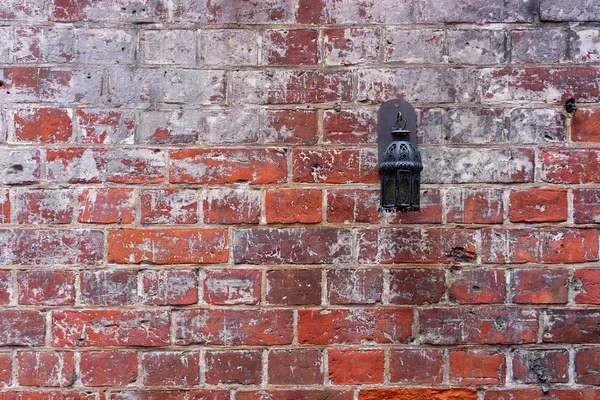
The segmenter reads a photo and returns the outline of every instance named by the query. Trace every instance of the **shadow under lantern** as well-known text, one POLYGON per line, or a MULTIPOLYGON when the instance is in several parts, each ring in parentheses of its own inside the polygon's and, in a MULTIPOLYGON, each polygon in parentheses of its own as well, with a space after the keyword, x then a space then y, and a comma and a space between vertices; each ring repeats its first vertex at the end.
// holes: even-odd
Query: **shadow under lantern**
POLYGON ((416 146, 416 114, 414 108, 408 103, 402 100, 397 99, 388 101, 381 106, 378 115, 379 168, 381 179, 381 209, 385 211, 418 211, 420 207, 420 173, 423 169, 420 154, 416 146))

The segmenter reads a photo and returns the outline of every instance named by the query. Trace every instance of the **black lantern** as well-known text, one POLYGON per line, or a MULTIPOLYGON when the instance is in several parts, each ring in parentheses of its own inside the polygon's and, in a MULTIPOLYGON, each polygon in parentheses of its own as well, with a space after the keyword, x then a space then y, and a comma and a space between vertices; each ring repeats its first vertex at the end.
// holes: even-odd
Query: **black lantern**
POLYGON ((414 134, 411 141, 411 130, 407 129, 410 125, 414 132, 416 128, 416 115, 412 106, 402 100, 392 100, 381 107, 379 115, 379 136, 380 154, 379 167, 381 178, 381 209, 389 211, 418 211, 420 207, 420 173, 423 169, 420 155, 416 147, 414 134), (391 121, 395 122, 390 126, 391 121))

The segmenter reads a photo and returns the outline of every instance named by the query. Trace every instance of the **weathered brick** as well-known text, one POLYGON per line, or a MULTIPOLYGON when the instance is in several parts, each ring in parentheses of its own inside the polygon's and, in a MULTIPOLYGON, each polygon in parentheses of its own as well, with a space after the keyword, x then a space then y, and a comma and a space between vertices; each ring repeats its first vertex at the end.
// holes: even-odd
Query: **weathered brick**
POLYGON ((512 368, 514 379, 519 383, 524 383, 529 384, 564 383, 568 382, 569 354, 567 350, 547 350, 549 351, 533 350, 529 351, 525 350, 521 350, 515 353, 512 362, 512 368))
POLYGON ((443 378, 443 352, 436 349, 397 349, 391 351, 390 362, 390 382, 405 384, 424 384, 441 383, 443 378))
POLYGON ((522 64, 536 63, 539 64, 556 64, 565 62, 567 57, 567 32, 563 29, 551 29, 521 30, 513 30, 511 39, 512 45, 512 62, 522 64))
POLYGON ((322 351, 318 349, 295 349, 293 350, 270 350, 268 356, 268 382, 272 385, 307 385, 312 384, 317 385, 323 383, 324 375, 323 370, 322 351))
POLYGON ((499 400, 516 399, 539 400, 544 400, 550 398, 565 400, 576 399, 574 400, 585 399, 586 396, 592 398, 597 395, 597 391, 593 390, 561 389, 555 389, 538 388, 534 389, 514 389, 492 390, 486 390, 484 400, 499 400))
POLYGON ((18 264, 23 265, 71 265, 75 264, 84 265, 98 265, 103 261, 104 235, 102 231, 94 230, 81 230, 77 229, 50 231, 52 230, 0 229, 0 265, 18 264))
POLYGON ((53 306, 72 305, 75 301, 75 273, 72 271, 47 271, 40 270, 36 271, 19 271, 17 275, 18 295, 18 303, 26 305, 53 306))
POLYGON ((579 349, 575 356, 575 372, 576 376, 575 381, 580 384, 593 385, 600 385, 600 349, 596 348, 579 349))
MULTIPOLYGON (((549 142, 563 142, 566 140, 565 115, 561 112, 557 110, 541 109, 513 109, 510 114, 510 128, 508 132, 508 142, 516 144, 533 144, 549 142)), ((573 119, 579 116, 579 113, 575 113, 573 119)))
POLYGON ((242 304, 254 305, 259 303, 261 299, 262 273, 257 270, 226 269, 224 270, 206 270, 204 278, 204 300, 209 304, 227 305, 242 304))
POLYGON ((445 292, 445 277, 443 269, 414 269, 391 269, 389 280, 389 303, 394 304, 417 305, 438 303, 442 300, 445 292))
POLYGON ((0 20, 29 20, 38 21, 43 19, 46 17, 45 6, 45 2, 41 0, 34 0, 24 3, 19 0, 8 0, 3 2, 0 8, 0 20))
POLYGON ((525 263, 529 262, 548 263, 574 263, 598 260, 598 238, 595 230, 585 229, 557 228, 543 228, 535 229, 482 229, 482 262, 487 263, 525 263))
POLYGON ((69 224, 72 220, 74 195, 70 190, 15 190, 11 192, 13 212, 13 220, 19 224, 69 224))
POLYGON ((201 65, 212 66, 250 66, 258 64, 258 56, 259 32, 251 30, 235 29, 207 29, 198 31, 198 58, 201 65))
POLYGON ((350 230, 330 228, 291 228, 285 229, 263 228, 236 230, 234 234, 234 242, 233 247, 235 264, 317 264, 348 263, 352 260, 351 248, 352 236, 350 230))
POLYGON ((39 98, 42 102, 63 103, 92 103, 99 102, 102 94, 102 72, 92 68, 93 67, 85 68, 80 67, 76 69, 68 69, 62 68, 58 69, 44 68, 39 68, 39 98))
POLYGON ((398 1, 388 0, 379 0, 376 7, 372 0, 361 0, 349 2, 341 0, 300 0, 298 5, 297 22, 304 24, 342 24, 365 23, 389 23, 398 24, 414 22, 414 18, 411 11, 412 2, 405 0, 398 1))
POLYGON ((379 269, 340 269, 336 268, 327 270, 327 289, 328 299, 330 304, 373 304, 381 302, 381 298, 383 290, 383 272, 379 269))
POLYGON ((89 306, 118 306, 135 304, 138 300, 137 285, 137 272, 132 270, 101 270, 97 271, 84 271, 80 273, 81 299, 82 303, 89 306))
POLYGON ((6 305, 10 303, 12 295, 13 290, 12 289, 12 285, 13 275, 12 271, 6 270, 0 270, 0 305, 6 305))
POLYGON ((462 304, 485 304, 504 303, 506 295, 506 283, 504 270, 496 269, 464 269, 453 272, 448 292, 450 300, 462 304))
POLYGON ((379 223, 380 219, 380 213, 378 212, 380 190, 350 189, 331 189, 327 191, 327 205, 326 209, 327 217, 327 222, 334 223, 379 223))
POLYGON ((264 135, 264 140, 266 143, 287 144, 301 144, 305 145, 314 144, 318 141, 318 115, 316 111, 308 110, 266 110, 261 122, 261 130, 264 135))
POLYGON ((150 352, 144 354, 141 359, 142 377, 142 383, 146 386, 188 386, 197 385, 200 380, 200 354, 197 352, 150 352))
POLYGON ((149 64, 172 64, 192 66, 196 65, 196 47, 194 30, 167 30, 163 31, 157 30, 145 30, 140 32, 140 58, 142 63, 149 64))
POLYGON ((450 382, 454 384, 465 385, 486 385, 503 384, 505 381, 505 367, 506 363, 505 356, 501 353, 491 350, 458 350, 450 352, 449 356, 450 374, 450 382))
POLYGON ((52 345, 56 347, 138 346, 145 347, 165 346, 169 344, 170 328, 170 317, 168 312, 157 311, 97 309, 95 310, 74 310, 56 311, 52 313, 51 318, 52 345))
POLYGON ((174 0, 173 5, 174 19, 177 21, 183 21, 206 24, 258 24, 281 23, 289 22, 292 15, 291 5, 288 1, 280 0, 266 0, 256 3, 237 0, 232 3, 227 0, 216 0, 208 2, 205 0, 174 0))
POLYGON ((322 209, 323 197, 322 190, 318 189, 271 189, 266 191, 265 199, 266 219, 267 223, 293 224, 294 223, 318 223, 322 221, 322 209))
POLYGON ((564 270, 534 269, 514 270, 512 280, 513 303, 519 303, 550 304, 563 304, 567 302, 567 294, 568 272, 564 270))
POLYGON ((597 63, 600 59, 600 50, 597 44, 600 39, 600 32, 596 29, 590 29, 582 28, 578 29, 570 30, 569 45, 572 61, 578 64, 587 63, 597 63))
POLYGON ((80 223, 108 224, 112 223, 129 224, 133 223, 135 218, 135 201, 133 189, 115 188, 85 188, 79 197, 80 205, 78 219, 80 223))
POLYGON ((196 310, 180 311, 174 314, 173 321, 175 332, 174 342, 179 345, 203 344, 212 345, 238 345, 257 346, 291 344, 293 337, 293 316, 291 310, 273 309, 253 309, 249 310, 219 309, 211 310, 196 310))
MULTIPOLYGON (((442 223, 443 206, 441 192, 437 189, 425 189, 420 191, 420 210, 418 211, 399 212, 388 214, 388 223, 393 224, 438 224, 442 223)), ((376 194, 379 198, 379 189, 376 194)), ((378 209, 379 205, 375 207, 378 209)))
POLYGON ((397 344, 406 343, 411 339, 413 318, 412 310, 403 308, 354 308, 350 309, 338 309, 324 310, 316 309, 298 310, 298 341, 302 344, 326 345, 331 344, 360 344, 364 342, 386 344, 397 344))
POLYGON ((74 353, 70 352, 55 352, 51 351, 29 352, 17 352, 18 366, 18 378, 19 385, 26 386, 65 387, 71 386, 74 382, 75 378, 74 359, 74 353))
POLYGON ((258 224, 261 213, 261 194, 258 190, 235 189, 216 189, 214 190, 209 190, 203 194, 202 202, 204 222, 210 224, 258 224))
POLYGON ((126 64, 133 63, 135 57, 136 43, 136 38, 133 31, 123 30, 114 28, 109 30, 105 29, 86 29, 76 30, 77 44, 76 58, 78 62, 92 64, 126 64))
POLYGON ((272 399, 277 400, 290 400, 302 398, 302 399, 319 400, 353 400, 353 391, 349 390, 321 390, 311 389, 309 390, 295 389, 289 390, 272 390, 250 391, 240 391, 236 392, 236 400, 262 400, 267 396, 272 399))
POLYGON ((137 379, 137 353, 133 351, 93 351, 91 352, 82 352, 81 357, 80 364, 81 382, 86 386, 123 386, 133 382, 137 379))
POLYGON ((143 272, 141 277, 142 285, 142 290, 141 294, 144 304, 153 305, 185 305, 196 304, 198 301, 198 283, 195 271, 185 270, 148 270, 143 272))
POLYGON ((13 54, 16 52, 18 44, 13 42, 13 35, 11 27, 0 27, 0 63, 11 63, 13 60, 13 54))
POLYGON ((227 262, 228 253, 227 244, 227 234, 225 230, 219 229, 159 229, 155 230, 143 229, 122 229, 118 230, 110 230, 108 240, 108 262, 127 264, 149 263, 156 264, 217 263, 227 262))
POLYGON ((379 176, 376 158, 376 154, 368 150, 358 150, 350 149, 346 150, 312 149, 294 149, 292 155, 292 177, 294 182, 321 183, 379 183, 379 176))
POLYGON ((516 344, 535 343, 537 339, 538 323, 538 314, 536 310, 499 307, 491 308, 447 308, 425 309, 419 311, 419 320, 421 340, 423 344, 448 345, 485 344, 516 344))
POLYGON ((504 142, 504 111, 501 109, 467 109, 462 108, 448 110, 445 123, 446 129, 446 140, 450 143, 462 143, 483 144, 504 142))
POLYGON ((383 383, 384 377, 384 350, 351 350, 328 350, 328 359, 329 379, 332 384, 374 384, 383 383))
POLYGON ((444 40, 444 31, 437 29, 423 29, 419 30, 393 29, 389 29, 386 33, 385 39, 384 58, 384 62, 419 63, 425 63, 430 64, 442 62, 442 55, 444 40))
POLYGON ((505 50, 506 34, 503 30, 490 29, 482 30, 469 29, 471 30, 449 30, 447 34, 448 62, 455 64, 497 64, 504 63, 506 58, 505 50))
POLYGON ((546 182, 555 183, 569 183, 573 184, 586 183, 596 183, 600 182, 600 163, 597 158, 600 154, 600 149, 563 149, 548 149, 541 152, 540 157, 542 162, 541 171, 542 180, 546 182))
POLYGON ((75 124, 75 128, 77 133, 77 141, 83 144, 132 144, 134 140, 135 121, 133 111, 127 110, 108 110, 89 108, 81 108, 76 111, 77 120, 75 124))
POLYGON ((200 124, 198 112, 193 112, 186 110, 149 110, 140 113, 140 116, 137 131, 137 142, 141 144, 149 144, 153 145, 160 144, 192 144, 197 142, 200 134, 200 124))
POLYGON ((132 3, 126 0, 102 0, 96 1, 84 0, 76 2, 68 0, 52 0, 50 3, 51 20, 55 21, 66 22, 88 21, 93 22, 112 22, 124 20, 141 23, 158 22, 165 21, 168 15, 167 3, 163 0, 143 0, 132 3))
POLYGON ((111 395, 115 400, 231 400, 230 391, 226 390, 213 389, 209 390, 159 390, 153 389, 155 390, 113 391, 111 395))
POLYGON ((261 383, 262 373, 262 352, 259 350, 253 350, 233 351, 211 351, 206 353, 206 381, 210 384, 226 384, 255 385, 261 383))
POLYGON ((385 264, 404 263, 434 263, 471 262, 475 260, 477 253, 475 242, 475 232, 471 230, 450 230, 434 228, 392 228, 394 229, 366 230, 360 231, 358 236, 359 263, 380 263, 385 264))
POLYGON ((597 269, 587 268, 579 269, 574 272, 575 300, 576 304, 600 304, 600 275, 597 269))
POLYGON ((0 69, 2 85, 3 90, 0 93, 0 99, 9 102, 28 102, 38 101, 41 87, 39 68, 33 67, 15 66, 10 68, 0 69))
POLYGON ((7 185, 22 185, 39 183, 40 177, 40 151, 31 149, 0 149, 0 184, 7 185))
POLYGON ((117 149, 108 153, 107 170, 106 179, 108 182, 130 184, 160 183, 164 181, 166 172, 166 166, 164 157, 164 153, 158 150, 144 149, 117 149))
POLYGON ((33 63, 37 62, 60 63, 64 63, 71 62, 74 54, 75 36, 73 29, 69 27, 20 27, 15 30, 15 39, 13 51, 14 61, 18 63, 33 63))
POLYGON ((301 29, 293 29, 291 30, 269 30, 264 33, 263 42, 263 58, 264 64, 271 65, 316 65, 318 61, 318 38, 319 34, 317 30, 301 29))
POLYGON ((557 0, 541 0, 540 7, 540 19, 543 21, 597 21, 600 17, 600 4, 599 4, 593 0, 576 0, 568 6, 557 0))
POLYGON ((530 149, 521 149, 511 148, 507 149, 481 148, 443 148, 423 148, 421 152, 424 165, 428 166, 421 174, 422 183, 509 183, 532 182, 534 178, 534 152, 530 149))
POLYGON ((287 181, 287 169, 286 156, 281 150, 275 149, 191 149, 187 150, 170 151, 170 183, 225 184, 243 181, 255 184, 279 183, 287 181))
POLYGON ((142 190, 140 195, 141 213, 141 223, 146 224, 195 224, 198 220, 198 203, 196 191, 183 189, 161 189, 149 190, 142 190))
POLYGON ((544 343, 575 343, 580 344, 584 343, 595 344, 600 343, 600 314, 597 310, 589 309, 553 309, 544 312, 543 321, 544 322, 542 339, 544 343))
POLYGON ((32 391, 13 391, 3 392, 4 397, 8 400, 19 400, 26 398, 32 400, 94 400, 98 399, 99 393, 91 391, 82 392, 72 391, 63 391, 63 392, 39 390, 39 389, 32 391))
POLYGON ((563 189, 530 189, 528 190, 518 190, 510 192, 510 196, 509 217, 512 222, 555 222, 566 221, 568 216, 567 190, 563 189))
POLYGON ((477 392, 475 389, 466 389, 461 388, 453 389, 431 389, 427 388, 411 389, 380 389, 361 389, 359 393, 359 400, 375 400, 384 399, 407 400, 417 399, 422 400, 452 400, 456 399, 465 400, 474 400, 478 399, 477 392))
POLYGON ((201 114, 200 122, 201 142, 205 144, 212 144, 216 145, 225 144, 235 144, 240 145, 244 143, 254 143, 258 141, 259 127, 259 114, 258 110, 235 108, 236 109, 207 110, 201 114))
POLYGON ((298 305, 315 304, 321 304, 321 271, 317 269, 307 269, 303 270, 293 269, 287 269, 285 270, 273 270, 267 271, 266 278, 267 287, 266 294, 266 299, 268 303, 273 304, 298 305))
POLYGON ((5 309, 0 311, 0 345, 5 346, 43 346, 45 341, 45 315, 39 311, 29 310, 5 309))
POLYGON ((573 141, 582 142, 600 142, 600 131, 599 127, 600 123, 600 109, 583 109, 573 113, 571 120, 571 136, 573 141))
POLYGON ((376 114, 373 110, 361 109, 353 109, 355 110, 325 111, 323 118, 323 134, 325 142, 335 144, 352 144, 373 143, 377 143, 377 131, 376 114))
POLYGON ((531 22, 533 18, 534 1, 530 0, 508 0, 508 2, 502 4, 483 0, 472 0, 468 2, 454 3, 450 4, 433 0, 426 0, 419 3, 420 21, 428 23, 439 22, 470 22, 474 23, 495 22, 531 22))
POLYGON ((352 65, 370 62, 375 62, 378 58, 381 29, 377 28, 363 27, 356 27, 354 28, 331 28, 322 30, 323 40, 323 58, 325 65, 352 65))
POLYGON ((451 188, 447 190, 446 199, 446 216, 447 222, 453 223, 498 224, 503 222, 503 191, 499 189, 475 188, 451 188))
POLYGON ((0 353, 0 387, 6 387, 12 385, 12 379, 13 361, 11 353, 0 353))
POLYGON ((10 223, 11 219, 11 204, 9 195, 9 191, 3 188, 0 192, 0 224, 5 224, 10 223))

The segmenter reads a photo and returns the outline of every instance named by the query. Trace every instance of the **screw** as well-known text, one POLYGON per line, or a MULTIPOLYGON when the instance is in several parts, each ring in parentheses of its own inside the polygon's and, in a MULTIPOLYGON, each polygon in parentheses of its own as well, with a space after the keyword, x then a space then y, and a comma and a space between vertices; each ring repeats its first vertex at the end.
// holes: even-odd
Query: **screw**
POLYGON ((399 107, 399 103, 395 103, 395 107, 398 108, 399 107))

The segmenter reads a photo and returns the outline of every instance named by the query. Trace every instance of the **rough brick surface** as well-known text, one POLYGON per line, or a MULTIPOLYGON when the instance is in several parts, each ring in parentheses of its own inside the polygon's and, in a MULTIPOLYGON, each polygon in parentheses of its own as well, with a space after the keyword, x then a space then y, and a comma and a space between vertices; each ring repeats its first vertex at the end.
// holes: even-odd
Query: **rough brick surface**
POLYGON ((589 0, 0 0, 0 399, 43 400, 592 400, 600 397, 600 284, 598 224, 600 220, 600 2, 589 0), (417 118, 416 140, 423 159, 419 212, 390 213, 380 210, 377 116, 380 104, 398 97, 414 104, 417 118), (578 107, 574 113, 564 107, 570 98, 578 107))

